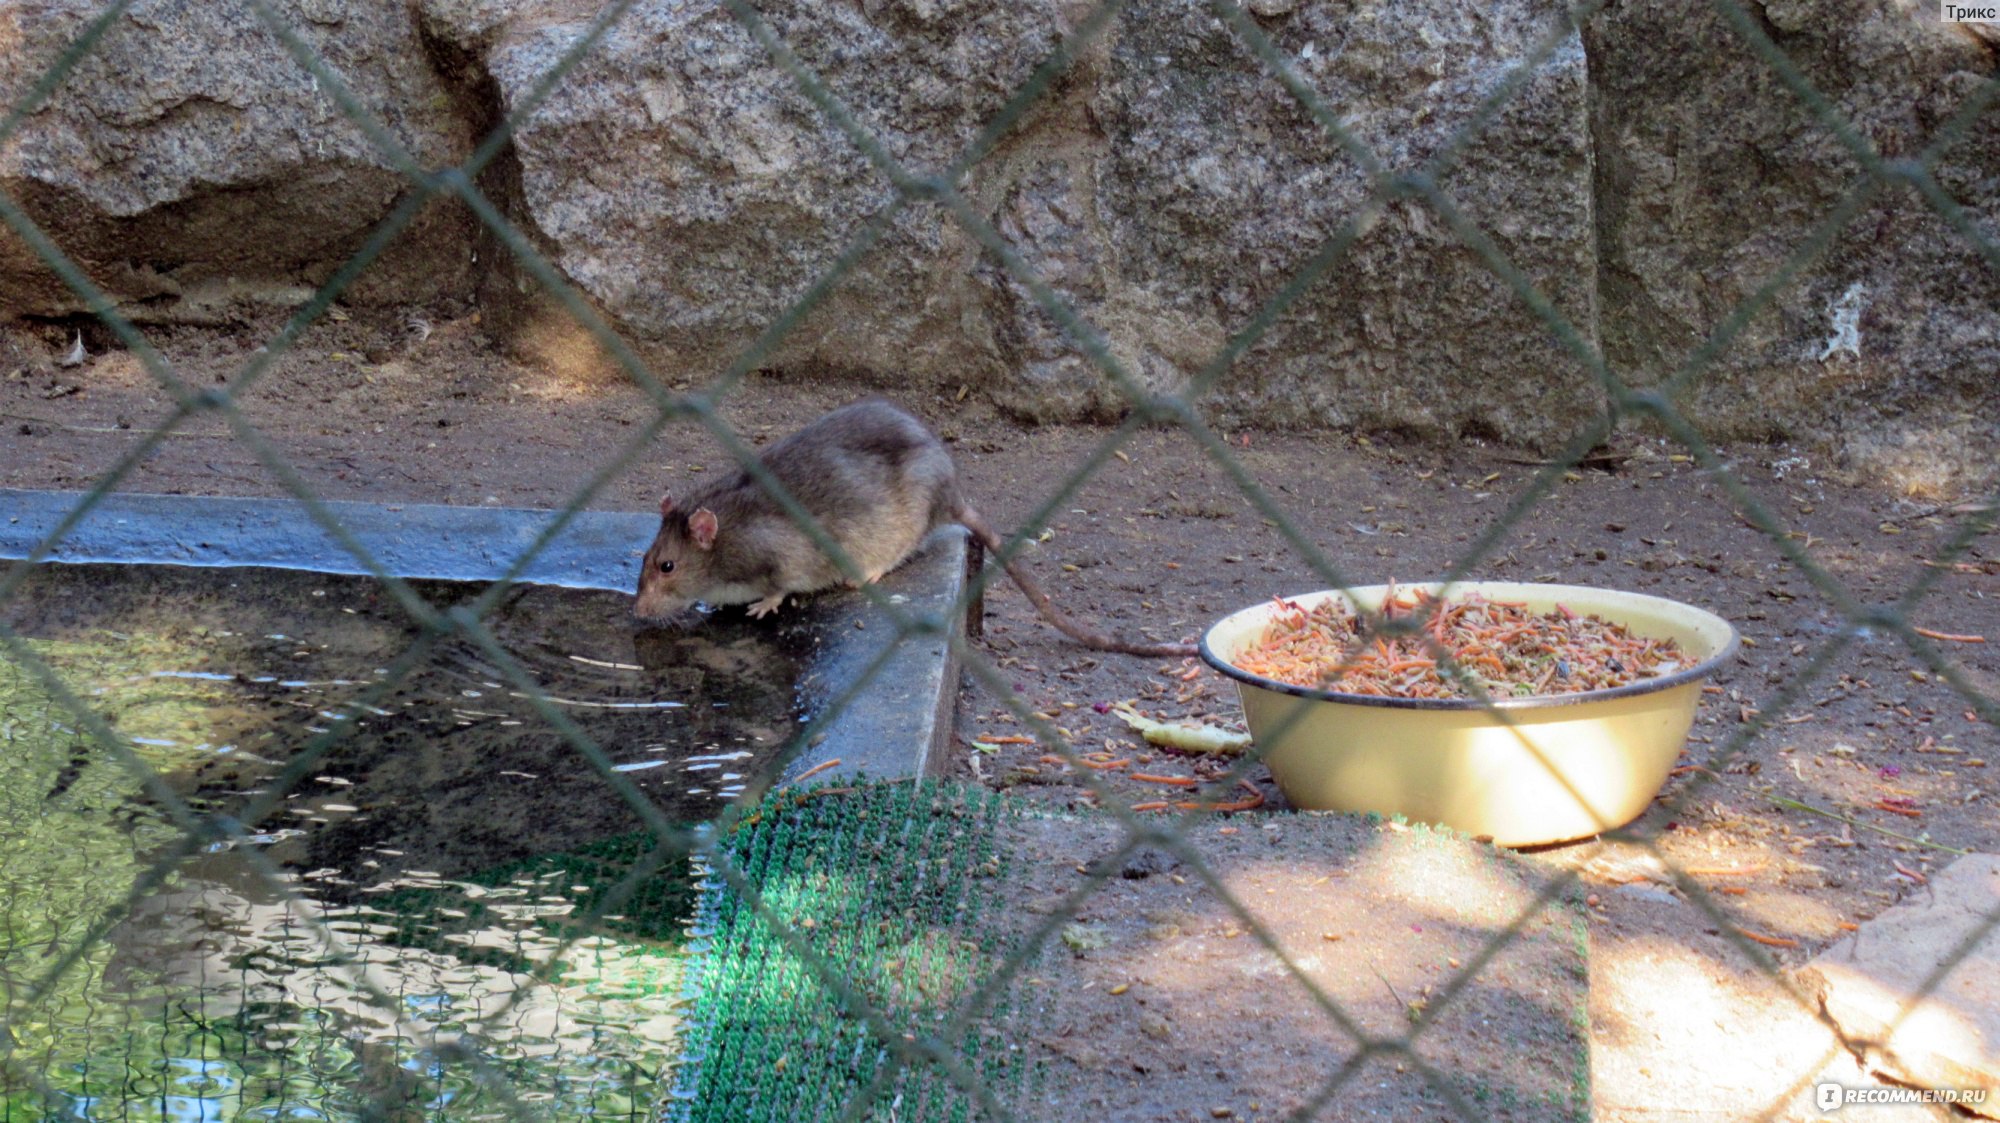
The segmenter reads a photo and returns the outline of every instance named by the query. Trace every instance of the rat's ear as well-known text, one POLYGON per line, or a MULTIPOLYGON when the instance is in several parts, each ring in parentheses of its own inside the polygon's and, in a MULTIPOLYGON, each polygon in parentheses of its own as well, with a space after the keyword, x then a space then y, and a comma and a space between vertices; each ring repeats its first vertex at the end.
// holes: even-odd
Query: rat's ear
POLYGON ((659 507, 660 513, 663 518, 672 515, 674 508, 674 502, 671 494, 666 494, 661 497, 659 507))
POLYGON ((718 528, 718 521, 714 512, 705 507, 696 509, 689 517, 688 523, 690 533, 697 547, 705 551, 712 548, 718 528))

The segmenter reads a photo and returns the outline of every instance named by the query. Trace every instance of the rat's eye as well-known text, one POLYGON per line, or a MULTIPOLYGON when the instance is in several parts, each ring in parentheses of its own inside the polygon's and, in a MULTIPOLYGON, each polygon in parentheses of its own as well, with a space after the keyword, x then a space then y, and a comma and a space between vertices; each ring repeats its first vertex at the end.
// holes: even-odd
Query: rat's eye
POLYGON ((665 559, 658 562, 657 567, 661 573, 673 573, 676 563, 671 559, 665 559))

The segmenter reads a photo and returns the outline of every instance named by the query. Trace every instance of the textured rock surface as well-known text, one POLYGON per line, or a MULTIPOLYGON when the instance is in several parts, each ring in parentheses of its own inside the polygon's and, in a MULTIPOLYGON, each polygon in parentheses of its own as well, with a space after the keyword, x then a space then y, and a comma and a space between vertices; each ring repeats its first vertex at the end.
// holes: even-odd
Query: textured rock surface
MULTIPOLYGON (((136 318, 218 323, 238 301, 290 303, 334 270, 399 199, 405 183, 249 9, 237 0, 141 0, 115 21, 94 50, 0 149, 0 187, 136 318)), ((282 0, 275 5, 401 141, 429 165, 462 159, 468 131, 420 50, 404 5, 395 1, 282 0)), ((459 211, 432 206, 361 281, 354 299, 422 302, 470 291, 469 229, 459 211)), ((13 107, 104 5, 94 0, 0 0, 0 101, 13 107)), ((61 315, 84 307, 10 230, 0 231, 0 298, 6 315, 61 315)))
MULTIPOLYGON (((1456 157, 1442 186, 1613 368, 1640 384, 1659 381, 1771 275, 1856 178, 1854 159, 1708 7, 1635 0, 1608 6, 1558 48, 1456 157)), ((894 198, 887 182, 716 0, 640 0, 480 177, 481 188, 671 382, 708 380, 769 327, 894 198)), ((1360 205, 1364 176, 1200 0, 1135 0, 962 183, 970 203, 1152 390, 1180 390, 1360 205)), ((294 301, 344 259, 407 188, 239 1, 142 0, 0 152, 0 183, 139 318, 223 323, 236 300, 294 301)), ((1786 437, 1837 454, 1833 464, 1935 491, 1993 471, 2000 430, 2000 275, 1901 188, 1863 213, 1683 399, 1715 437, 1786 437)), ((1602 396, 1579 362, 1423 201, 1401 200, 1211 389, 1206 402, 1223 422, 1374 427, 1552 445, 1601 412, 1602 396)), ((1023 418, 1110 418, 1125 404, 1013 275, 937 205, 905 207, 873 250, 763 365, 917 393, 970 387, 1023 418)), ((760 11, 894 156, 919 172, 947 166, 1087 9, 1080 0, 760 0, 760 11)), ((1388 168, 1412 171, 1444 144, 1562 16, 1553 0, 1360 6, 1312 0, 1255 0, 1253 20, 1388 168)), ((601 8, 562 0, 282 0, 288 17, 426 164, 454 161, 525 98, 601 8)), ((1996 65, 1992 44, 1916 10, 1858 0, 1795 0, 1752 8, 1761 25, 1875 146, 1894 158, 1914 154, 1996 65)), ((437 205, 354 290, 354 300, 425 304, 476 295, 491 330, 552 367, 604 366, 584 332, 461 207, 437 205)), ((0 0, 0 97, 16 99, 96 8, 83 0, 0 0)), ((2000 110, 1943 155, 1938 179, 1988 234, 2000 239, 2000 110)), ((59 316, 81 307, 11 234, 0 233, 0 316, 59 316)))
POLYGON ((1927 889, 1861 926, 1858 932, 1824 952, 1800 972, 1800 979, 1851 1041, 1865 1045, 1870 1063, 1887 1075, 1916 1087, 1984 1091, 1985 1101, 1972 1107, 1976 1113, 2000 1119, 2000 933, 1990 928, 1925 998, 1916 998, 1920 986, 1966 940, 1981 930, 2000 907, 2000 856, 1975 854, 1962 857, 1933 877, 1927 889))
MULTIPOLYGON (((1709 5, 1642 0, 1607 7, 1585 31, 1591 56, 1601 229, 1603 336, 1612 360, 1643 382, 1668 374, 1802 243, 1860 175, 1859 163, 1709 5)), ((1704 426, 1719 436, 1787 436, 1839 450, 1841 465, 1888 475, 1913 487, 1940 487, 1951 474, 1991 472, 2000 418, 1993 373, 2000 364, 2000 276, 1906 188, 1878 199, 1747 331, 1685 401, 1704 426)), ((1890 158, 1915 156, 1996 65, 1991 47, 1937 21, 1935 10, 1853 0, 1757 5, 1763 29, 1871 144, 1890 158)), ((1990 111, 1936 165, 1938 180, 1991 239, 2000 235, 2000 115, 1990 111)))
MULTIPOLYGON (((1359 204, 1363 176, 1198 2, 1154 0, 1134 5, 965 184, 980 213, 1090 322, 1148 387, 1177 390, 1359 204)), ((592 299, 695 378, 720 369, 813 281, 892 195, 887 184, 718 4, 641 5, 518 136, 523 212, 592 299)), ((1225 412, 1271 423, 1349 423, 1557 439, 1599 409, 1598 392, 1511 295, 1422 208, 1400 204, 1372 229, 1353 256, 1238 366, 1213 399, 1225 412)), ((851 373, 892 384, 982 388, 1015 413, 1041 418, 1110 417, 1123 402, 1014 279, 939 207, 908 209, 877 248, 776 356, 773 365, 851 373)), ((1071 16, 1052 0, 995 7, 913 2, 854 5, 776 2, 760 6, 783 35, 899 159, 920 170, 947 165, 1049 51, 1071 16)), ((1389 164, 1406 166, 1435 149, 1554 19, 1543 5, 1509 4, 1478 17, 1443 3, 1423 12, 1274 7, 1266 29, 1389 164)), ((1591 339, 1593 256, 1584 59, 1574 38, 1471 148, 1448 188, 1591 339)), ((423 12, 434 37, 481 61, 509 108, 584 26, 555 5, 427 0, 423 12)))
MULTIPOLYGON (((719 3, 638 4, 517 134, 512 164, 489 188, 516 201, 523 226, 594 302, 650 348, 663 373, 703 380, 718 372, 809 286, 894 192, 719 3)), ((777 3, 761 9, 899 158, 919 168, 949 161, 1054 44, 1058 23, 1053 2, 948 11, 928 4, 868 5, 777 3)), ((875 250, 775 358, 776 363, 905 384, 909 374, 977 382, 999 370, 988 330, 978 321, 968 274, 978 257, 973 243, 936 208, 906 210, 875 250)), ((511 111, 584 31, 594 11, 559 4, 426 0, 421 11, 429 38, 462 57, 490 90, 495 114, 511 111)), ((517 301, 501 290, 493 326, 543 353, 568 325, 517 276, 517 301)))
MULTIPOLYGON (((1125 337, 1146 370, 1181 373, 1198 364, 1359 208, 1364 193, 1360 170, 1200 4, 1141 5, 1121 26, 1094 110, 1110 145, 1094 175, 1096 210, 1103 223, 1109 308, 1146 310, 1125 337)), ((1533 442, 1558 441, 1602 409, 1597 386, 1514 294, 1459 242, 1427 204, 1401 203, 1391 208, 1353 250, 1236 368, 1214 397, 1229 410, 1277 423, 1361 423, 1444 433, 1498 433, 1533 442)), ((1460 5, 1301 5, 1289 16, 1265 22, 1266 32, 1353 132, 1392 170, 1414 170, 1471 117, 1483 99, 1557 22, 1553 5, 1510 3, 1470 8, 1460 5)), ((1594 345, 1594 276, 1584 54, 1572 36, 1469 144, 1442 184, 1461 208, 1594 345)))

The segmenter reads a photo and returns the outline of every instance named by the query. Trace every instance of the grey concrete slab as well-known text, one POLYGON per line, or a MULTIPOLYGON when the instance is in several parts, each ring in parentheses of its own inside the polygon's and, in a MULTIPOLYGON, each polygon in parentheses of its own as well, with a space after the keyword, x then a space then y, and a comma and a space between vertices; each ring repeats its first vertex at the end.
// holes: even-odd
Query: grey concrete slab
POLYGON ((1979 1099, 1959 1105, 1974 1113, 2000 1119, 2000 926, 2000 856, 1972 853, 1931 876, 1926 886, 1824 952, 1800 971, 1800 981, 1813 993, 1853 1047, 1865 1050, 1867 1062, 1890 1078, 1916 1088, 1979 1093, 1979 1099), (1970 940, 1969 949, 1926 995, 1918 996, 1921 985, 1970 940))
MULTIPOLYGON (((963 623, 953 608, 966 583, 965 534, 957 528, 941 529, 909 563, 883 579, 879 588, 904 612, 934 621, 940 630, 901 640, 890 616, 861 592, 845 591, 807 598, 799 607, 814 635, 814 650, 798 689, 808 716, 842 705, 818 738, 782 768, 784 779, 837 760, 814 778, 857 774, 884 780, 933 772, 950 729, 959 667, 947 637, 963 623)), ((62 563, 116 563, 222 567, 254 566, 366 575, 369 566, 310 518, 302 504, 290 499, 192 497, 119 493, 107 497, 47 553, 46 560, 62 563)), ((559 515, 546 510, 327 502, 325 507, 377 565, 398 576, 463 581, 498 580, 559 515)), ((638 562, 658 525, 658 514, 586 511, 578 513, 519 575, 524 583, 629 591, 636 583, 638 562)), ((0 561, 30 557, 83 498, 83 493, 0 489, 0 561)))
MULTIPOLYGON (((107 497, 59 542, 48 558, 58 561, 228 566, 252 565, 330 573, 367 574, 367 566, 308 516, 302 504, 290 499, 193 497, 118 493, 107 497)), ((558 512, 507 508, 472 508, 417 504, 389 505, 328 501, 324 507, 387 572, 407 577, 473 581, 496 580, 557 516, 558 512)), ((571 587, 628 590, 635 586, 638 561, 659 523, 657 513, 581 511, 520 578, 527 582, 571 587)), ((82 493, 0 489, 0 559, 27 557, 83 498, 82 493)))

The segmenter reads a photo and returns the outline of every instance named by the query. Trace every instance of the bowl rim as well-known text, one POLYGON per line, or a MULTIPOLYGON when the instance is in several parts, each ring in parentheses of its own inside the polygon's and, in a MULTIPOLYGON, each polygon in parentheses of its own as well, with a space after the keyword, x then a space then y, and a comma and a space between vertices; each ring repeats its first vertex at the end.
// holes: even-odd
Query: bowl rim
MULTIPOLYGON (((1218 655, 1211 644, 1216 631, 1243 613, 1268 609, 1269 600, 1226 614, 1202 634, 1198 654, 1210 667, 1242 684, 1278 693, 1333 703, 1403 709, 1449 711, 1535 709, 1588 704, 1665 691, 1706 678, 1739 650, 1739 633, 1728 620, 1704 609, 1665 597, 1619 589, 1541 582, 1462 580, 1453 582, 1431 581, 1396 581, 1394 589, 1427 589, 1459 595, 1494 586, 1603 593, 1664 603, 1721 624, 1728 638, 1709 658, 1670 674, 1616 687, 1562 694, 1514 696, 1484 700, 1468 698, 1406 698, 1328 690, 1294 685, 1241 669, 1218 655)), ((1346 596, 1391 588, 1388 583, 1319 589, 1285 596, 1286 601, 1307 597, 1346 596)))

